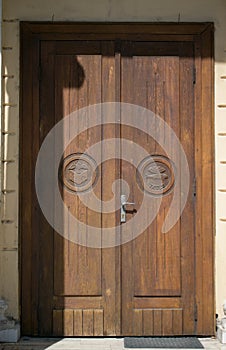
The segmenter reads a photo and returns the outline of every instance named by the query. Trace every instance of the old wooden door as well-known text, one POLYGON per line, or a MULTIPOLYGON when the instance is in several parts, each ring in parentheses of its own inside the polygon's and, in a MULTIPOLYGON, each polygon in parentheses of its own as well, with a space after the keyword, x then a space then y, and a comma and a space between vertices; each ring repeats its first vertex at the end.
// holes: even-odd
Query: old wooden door
MULTIPOLYGON (((189 37, 157 41, 155 36, 141 40, 139 35, 126 35, 122 26, 120 34, 97 34, 90 40, 87 34, 71 40, 71 27, 65 38, 63 34, 48 36, 46 41, 43 33, 38 40, 27 34, 25 25, 23 51, 30 50, 31 42, 36 48, 28 55, 24 54, 23 69, 28 66, 33 76, 32 85, 29 85, 29 78, 23 77, 23 92, 28 94, 23 99, 23 115, 30 111, 34 116, 32 120, 28 120, 25 129, 32 130, 32 134, 23 132, 23 189, 28 177, 31 182, 30 191, 23 191, 22 203, 27 214, 22 220, 22 229, 30 234, 22 234, 22 295, 23 333, 46 336, 156 335, 213 334, 213 292, 208 297, 203 290, 205 285, 212 287, 212 246, 209 240, 208 254, 202 251, 208 260, 209 282, 197 283, 197 277, 202 275, 202 258, 196 244, 202 245, 200 238, 201 233, 197 219, 197 193, 195 182, 199 168, 197 161, 199 130, 195 117, 198 112, 197 80, 195 72, 201 61, 196 58, 197 47, 193 41, 193 36, 189 37), (169 157, 154 135, 160 133, 152 119, 147 120, 146 131, 139 129, 139 112, 134 116, 137 129, 127 125, 126 114, 117 109, 115 123, 105 124, 103 111, 101 126, 93 113, 81 114, 79 120, 86 128, 65 147, 58 173, 61 196, 69 212, 82 223, 102 230, 97 244, 93 248, 87 243, 87 234, 79 236, 79 226, 70 227, 70 221, 64 221, 65 232, 76 232, 82 244, 78 244, 65 235, 59 234, 48 223, 41 210, 35 194, 34 179, 34 167, 41 145, 52 128, 62 119, 69 120, 69 127, 62 128, 62 133, 55 142, 64 144, 64 138, 71 137, 75 126, 74 112, 92 105, 106 102, 120 102, 146 108, 165 121, 179 139, 186 155, 190 172, 188 198, 181 216, 168 233, 162 233, 162 227, 173 198, 176 175, 182 171, 169 157), (127 190, 126 181, 130 189, 128 201, 136 203, 127 208, 126 219, 129 223, 140 211, 144 195, 147 191, 156 198, 163 193, 162 201, 156 216, 140 235, 126 231, 126 225, 120 222, 120 197, 127 190), (91 186, 100 201, 111 201, 115 194, 115 209, 107 213, 84 204, 79 196, 82 192, 86 193, 91 186), (138 164, 134 160, 139 154, 130 154, 130 162, 126 160, 128 148, 124 140, 138 144, 147 154, 140 158, 138 164), (115 226, 116 242, 109 247, 104 247, 103 236, 106 229, 115 226), (100 144, 98 157, 86 155, 86 150, 96 143, 100 144), (118 157, 105 160, 114 147, 118 157), (102 145, 104 140, 115 139, 109 148, 102 145), (209 305, 205 311, 200 303, 203 297, 209 305), (111 187, 117 179, 123 180, 119 186, 111 187), (26 101, 30 97, 33 102, 28 109, 26 101), (127 235, 132 238, 125 243, 122 237, 127 235), (210 320, 204 322, 205 312, 210 320), (26 206, 33 202, 33 209, 26 206), (196 321, 200 315, 200 324, 196 321)), ((140 222, 147 221, 151 211, 156 209, 155 200, 148 210, 143 210, 140 216, 140 222)), ((169 144, 170 154, 178 157, 173 136, 169 144)), ((56 208, 52 208, 52 216, 56 215, 56 208)), ((178 200, 184 195, 181 190, 178 200)), ((54 197, 54 193, 47 194, 54 197)))

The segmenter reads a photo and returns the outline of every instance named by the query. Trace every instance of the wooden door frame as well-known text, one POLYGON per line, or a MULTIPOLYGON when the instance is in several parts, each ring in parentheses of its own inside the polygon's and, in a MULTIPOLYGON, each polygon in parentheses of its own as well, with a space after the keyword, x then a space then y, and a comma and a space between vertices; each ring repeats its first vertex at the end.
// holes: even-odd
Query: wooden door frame
POLYGON ((194 113, 195 121, 195 167, 196 177, 193 182, 196 189, 196 237, 195 241, 196 285, 197 335, 213 335, 215 331, 214 249, 214 238, 215 234, 214 221, 214 89, 214 42, 213 38, 214 28, 213 23, 107 23, 21 22, 20 105, 20 169, 19 173, 20 201, 19 231, 20 237, 20 265, 22 334, 37 334, 37 320, 34 311, 39 306, 35 304, 37 289, 35 278, 31 275, 37 265, 38 255, 34 248, 35 244, 35 234, 32 238, 33 229, 39 224, 35 220, 35 212, 39 203, 34 202, 35 187, 31 180, 34 175, 35 160, 39 147, 38 139, 39 127, 39 49, 41 40, 103 40, 111 39, 155 41, 188 41, 194 43, 195 61, 195 77, 196 83, 194 89, 195 109, 194 113), (206 326, 205 320, 210 320, 206 326))

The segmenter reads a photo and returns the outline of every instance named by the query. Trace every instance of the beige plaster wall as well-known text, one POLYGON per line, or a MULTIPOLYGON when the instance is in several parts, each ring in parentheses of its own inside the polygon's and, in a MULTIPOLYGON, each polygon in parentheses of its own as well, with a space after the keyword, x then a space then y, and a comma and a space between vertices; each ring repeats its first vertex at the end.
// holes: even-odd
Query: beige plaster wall
POLYGON ((226 80, 220 77, 226 74, 226 0, 220 0, 125 0, 66 0, 62 1, 50 0, 3 0, 3 74, 11 76, 3 79, 3 129, 11 134, 3 136, 4 150, 3 158, 13 162, 2 163, 3 170, 2 189, 10 192, 3 192, 1 197, 0 260, 0 298, 4 297, 9 303, 8 313, 17 319, 19 318, 19 288, 18 265, 18 140, 19 118, 19 21, 127 21, 148 21, 152 22, 159 21, 214 21, 216 30, 215 35, 215 103, 216 177, 216 311, 221 314, 221 306, 226 296, 226 222, 222 221, 226 216, 226 194, 218 190, 226 187, 226 165, 219 162, 226 159, 226 137, 218 136, 218 132, 226 132, 226 109, 217 106, 226 103, 226 80))

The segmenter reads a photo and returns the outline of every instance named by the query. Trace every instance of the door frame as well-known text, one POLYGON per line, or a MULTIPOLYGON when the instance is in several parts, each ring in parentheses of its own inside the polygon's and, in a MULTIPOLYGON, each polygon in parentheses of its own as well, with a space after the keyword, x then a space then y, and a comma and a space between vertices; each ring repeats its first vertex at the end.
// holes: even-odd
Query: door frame
POLYGON ((35 234, 32 238, 32 232, 38 224, 35 220, 35 212, 39 203, 33 200, 35 191, 34 184, 31 180, 34 175, 35 163, 34 154, 38 153, 39 146, 37 138, 39 131, 39 82, 40 78, 39 57, 40 40, 103 40, 111 39, 155 41, 188 41, 194 43, 194 52, 195 68, 194 75, 195 83, 194 87, 195 149, 195 170, 196 176, 193 183, 195 195, 196 216, 195 259, 195 266, 196 297, 197 335, 213 335, 215 331, 215 296, 214 273, 214 238, 215 234, 214 219, 214 81, 214 23, 107 23, 21 22, 20 83, 20 151, 19 185, 20 189, 19 208, 20 262, 20 293, 22 328, 22 335, 37 334, 37 317, 35 311, 39 307, 35 304, 37 289, 36 280, 32 277, 38 257, 35 251, 35 234))

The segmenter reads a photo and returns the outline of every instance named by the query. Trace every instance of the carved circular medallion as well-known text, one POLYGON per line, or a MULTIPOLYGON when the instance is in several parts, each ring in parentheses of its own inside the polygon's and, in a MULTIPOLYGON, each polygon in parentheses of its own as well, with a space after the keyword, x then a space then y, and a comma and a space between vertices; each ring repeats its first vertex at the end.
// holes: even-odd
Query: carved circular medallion
POLYGON ((163 195, 168 193, 173 187, 175 179, 174 174, 174 168, 172 163, 167 157, 159 155, 153 155, 146 158, 139 164, 137 174, 137 179, 139 186, 140 184, 141 189, 153 195, 163 195))
POLYGON ((97 179, 97 167, 95 161, 89 156, 85 154, 77 153, 68 156, 63 159, 62 166, 62 179, 65 186, 69 189, 75 192, 79 192, 86 191, 91 188, 97 179))

